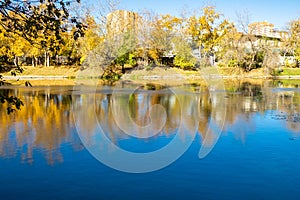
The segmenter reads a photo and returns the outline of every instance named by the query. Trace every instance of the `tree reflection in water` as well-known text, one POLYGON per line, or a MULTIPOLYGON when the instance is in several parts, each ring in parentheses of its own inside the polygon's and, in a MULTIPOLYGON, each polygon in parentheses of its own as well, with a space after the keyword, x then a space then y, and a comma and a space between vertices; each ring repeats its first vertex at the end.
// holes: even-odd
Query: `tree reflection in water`
MULTIPOLYGON (((85 130, 85 137, 92 138, 94 133, 95 127, 101 124, 104 131, 116 145, 120 139, 131 138, 119 128, 114 119, 113 109, 120 110, 124 104, 128 104, 128 112, 137 125, 144 126, 150 123, 149 112, 149 105, 160 104, 165 108, 167 118, 164 125, 158 134, 144 140, 155 140, 162 135, 171 138, 181 121, 181 111, 178 98, 181 98, 184 112, 198 112, 197 130, 201 137, 205 137, 209 122, 213 119, 217 121, 221 114, 218 110, 218 102, 226 101, 226 123, 224 128, 233 130, 237 138, 244 141, 249 132, 255 132, 255 123, 251 117, 257 113, 268 117, 276 123, 280 120, 297 138, 300 131, 300 93, 297 82, 271 81, 236 81, 226 81, 226 98, 216 95, 203 85, 197 84, 181 86, 196 94, 190 96, 182 94, 177 96, 169 92, 166 87, 157 87, 153 85, 147 85, 129 96, 129 101, 121 98, 117 99, 112 104, 112 97, 111 88, 96 92, 96 102, 86 102, 87 94, 83 93, 72 96, 71 88, 62 87, 1 89, 4 93, 18 95, 23 101, 25 105, 20 111, 7 116, 5 105, 0 105, 0 156, 5 158, 20 157, 22 162, 30 163, 34 162, 35 151, 42 152, 47 162, 51 165, 64 160, 61 150, 62 144, 71 144, 75 152, 84 149, 77 135, 72 114, 72 108, 76 112, 96 113, 97 119, 87 117, 81 120, 85 130), (81 104, 86 104, 83 108, 81 104)), ((193 130, 194 125, 191 119, 187 118, 183 121, 187 128, 193 130)), ((153 118, 160 119, 160 113, 154 113, 153 118)), ((122 118, 126 124, 128 118, 122 118)))
POLYGON ((21 110, 9 115, 5 114, 5 105, 1 105, 0 132, 0 155, 3 157, 10 157, 21 156, 22 161, 30 163, 34 161, 33 150, 38 150, 42 152, 48 163, 52 165, 57 162, 63 162, 63 156, 61 155, 60 146, 63 143, 68 143, 72 144, 75 150, 80 150, 82 147, 78 138, 70 132, 74 127, 70 108, 72 101, 71 95, 62 93, 56 89, 37 89, 32 90, 24 89, 18 89, 6 90, 10 93, 15 93, 22 98, 25 105, 21 110))

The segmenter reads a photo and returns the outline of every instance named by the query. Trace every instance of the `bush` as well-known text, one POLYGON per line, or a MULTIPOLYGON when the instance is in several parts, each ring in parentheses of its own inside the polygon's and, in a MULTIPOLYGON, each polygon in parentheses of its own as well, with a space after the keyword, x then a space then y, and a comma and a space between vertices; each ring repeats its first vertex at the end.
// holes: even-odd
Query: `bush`
POLYGON ((145 69, 147 70, 145 71, 150 71, 151 70, 156 66, 155 63, 150 63, 149 65, 145 65, 144 68, 145 69))
POLYGON ((174 60, 174 65, 181 68, 182 69, 187 70, 191 69, 195 69, 195 59, 191 58, 190 59, 186 59, 180 56, 176 56, 174 60))
POLYGON ((298 67, 297 62, 295 61, 285 60, 285 67, 290 68, 294 68, 298 67))
POLYGON ((229 60, 228 65, 227 63, 228 67, 237 67, 238 65, 238 61, 234 59, 230 59, 232 60, 229 60))

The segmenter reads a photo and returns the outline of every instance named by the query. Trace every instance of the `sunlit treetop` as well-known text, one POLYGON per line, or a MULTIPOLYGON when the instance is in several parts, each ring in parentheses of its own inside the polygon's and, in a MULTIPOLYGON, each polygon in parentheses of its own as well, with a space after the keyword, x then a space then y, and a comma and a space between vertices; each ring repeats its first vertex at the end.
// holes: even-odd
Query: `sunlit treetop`
POLYGON ((7 31, 15 33, 21 36, 31 43, 35 43, 38 38, 42 36, 45 40, 38 40, 42 46, 47 44, 46 40, 50 37, 55 37, 54 42, 62 42, 61 33, 67 31, 71 24, 76 26, 77 31, 73 32, 75 38, 79 37, 83 32, 84 25, 75 17, 70 16, 70 12, 67 7, 73 2, 80 3, 80 0, 0 0, 0 25, 7 31))

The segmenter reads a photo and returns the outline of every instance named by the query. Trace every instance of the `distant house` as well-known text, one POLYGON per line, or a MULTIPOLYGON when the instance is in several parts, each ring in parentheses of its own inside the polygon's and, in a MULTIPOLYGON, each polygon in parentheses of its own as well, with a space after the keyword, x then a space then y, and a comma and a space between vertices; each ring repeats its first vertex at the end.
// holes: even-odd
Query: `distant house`
POLYGON ((276 38, 280 40, 285 39, 288 37, 288 33, 285 31, 279 31, 278 29, 274 28, 274 24, 267 22, 255 22, 248 25, 248 33, 256 36, 272 38, 276 38))

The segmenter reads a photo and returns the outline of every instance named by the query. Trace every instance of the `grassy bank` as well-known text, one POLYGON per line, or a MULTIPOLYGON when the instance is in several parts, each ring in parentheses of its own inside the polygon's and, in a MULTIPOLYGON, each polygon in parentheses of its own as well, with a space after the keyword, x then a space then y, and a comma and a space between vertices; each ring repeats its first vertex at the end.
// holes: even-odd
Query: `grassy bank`
POLYGON ((265 73, 263 69, 256 69, 252 70, 249 72, 245 72, 242 70, 238 68, 209 68, 211 67, 204 68, 198 71, 188 71, 177 68, 163 68, 157 67, 150 70, 143 69, 141 70, 133 70, 127 73, 123 76, 123 79, 133 80, 146 79, 169 79, 173 78, 189 80, 193 80, 202 79, 203 76, 208 74, 213 75, 219 75, 225 78, 259 78, 272 77, 270 76, 265 74, 265 73))
POLYGON ((300 76, 300 68, 282 68, 283 71, 277 74, 279 76, 300 76))
MULTIPOLYGON (((39 67, 26 66, 22 67, 24 69, 23 73, 17 75, 20 76, 61 76, 72 77, 76 76, 77 72, 78 72, 79 68, 78 66, 60 66, 56 67, 52 66, 48 67, 39 67)), ((11 74, 11 72, 5 72, 7 73, 2 73, 3 76, 10 76, 11 74)))
MULTIPOLYGON (((177 68, 163 67, 156 67, 149 69, 133 69, 127 72, 122 77, 123 80, 135 82, 151 82, 172 84, 176 84, 184 82, 191 82, 203 79, 203 75, 220 75, 226 79, 245 79, 249 78, 253 79, 272 78, 272 76, 266 74, 263 68, 251 70, 250 72, 245 72, 239 68, 230 68, 226 67, 218 68, 209 68, 211 67, 203 68, 198 71, 188 71, 177 68)), ((12 80, 6 78, 8 82, 14 85, 22 85, 27 78, 35 85, 57 85, 61 84, 66 85, 71 85, 75 83, 75 78, 79 76, 84 77, 97 76, 101 73, 97 70, 85 70, 81 71, 79 66, 41 67, 25 66, 23 74, 20 74, 12 80), (17 79, 21 79, 18 82, 17 79), (48 81, 44 80, 48 79, 48 81)), ((300 68, 283 68, 282 72, 277 74, 277 77, 289 78, 293 77, 300 77, 300 68)), ((11 76, 11 72, 2 73, 3 76, 11 76)))

